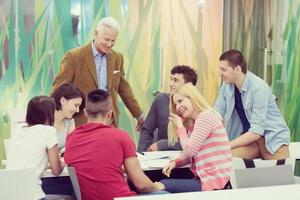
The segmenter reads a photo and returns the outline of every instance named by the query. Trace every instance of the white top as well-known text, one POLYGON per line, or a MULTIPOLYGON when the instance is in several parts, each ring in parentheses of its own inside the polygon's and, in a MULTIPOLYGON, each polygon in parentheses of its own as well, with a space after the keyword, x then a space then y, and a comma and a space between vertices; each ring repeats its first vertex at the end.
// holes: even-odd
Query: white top
POLYGON ((64 130, 63 132, 59 132, 57 131, 58 147, 60 149, 64 148, 65 147, 66 139, 68 133, 70 129, 70 126, 74 124, 74 119, 64 119, 64 130))
POLYGON ((7 162, 6 169, 20 169, 36 167, 37 186, 36 191, 36 199, 43 198, 45 195, 41 187, 41 182, 40 178, 47 167, 48 163, 47 149, 52 148, 57 142, 56 131, 54 127, 43 125, 37 125, 29 127, 20 126, 16 128, 13 137, 11 138, 9 152, 7 158, 7 162))

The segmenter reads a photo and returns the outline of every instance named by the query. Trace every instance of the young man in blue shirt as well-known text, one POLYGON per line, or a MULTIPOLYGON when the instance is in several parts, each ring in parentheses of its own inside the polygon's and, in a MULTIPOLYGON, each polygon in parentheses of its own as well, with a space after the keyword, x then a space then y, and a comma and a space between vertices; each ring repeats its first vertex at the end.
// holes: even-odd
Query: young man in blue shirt
POLYGON ((223 53, 220 57, 220 72, 223 82, 220 92, 214 107, 223 117, 224 121, 229 137, 233 156, 248 159, 260 158, 265 159, 283 159, 289 157, 289 151, 288 146, 290 139, 290 131, 283 117, 278 108, 267 83, 257 76, 247 70, 247 64, 242 53, 236 50, 230 50, 223 53))

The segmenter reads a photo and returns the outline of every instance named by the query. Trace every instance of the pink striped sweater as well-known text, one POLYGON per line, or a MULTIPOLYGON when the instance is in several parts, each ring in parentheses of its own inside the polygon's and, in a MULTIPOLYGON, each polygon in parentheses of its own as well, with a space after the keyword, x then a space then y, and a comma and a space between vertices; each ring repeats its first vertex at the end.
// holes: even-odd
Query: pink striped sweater
POLYGON ((200 178, 203 192, 216 189, 222 189, 229 180, 231 171, 232 159, 231 150, 227 134, 219 116, 213 112, 207 110, 202 112, 201 112, 195 121, 192 133, 185 128, 178 128, 177 131, 183 151, 176 160, 176 166, 179 167, 188 163, 191 163, 191 171, 200 178))

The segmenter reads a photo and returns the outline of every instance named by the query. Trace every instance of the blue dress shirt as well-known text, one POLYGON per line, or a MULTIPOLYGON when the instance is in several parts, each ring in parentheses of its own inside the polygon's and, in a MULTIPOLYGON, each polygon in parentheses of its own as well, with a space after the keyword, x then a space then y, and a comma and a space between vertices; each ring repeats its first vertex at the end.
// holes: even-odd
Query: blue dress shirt
POLYGON ((107 77, 107 54, 101 54, 97 51, 93 42, 92 43, 92 49, 94 57, 96 68, 98 83, 98 88, 102 90, 106 91, 108 90, 107 77))
MULTIPOLYGON (((249 132, 255 133, 265 137, 266 147, 269 152, 273 154, 284 144, 288 145, 290 141, 290 131, 283 117, 278 108, 268 85, 260 78, 248 71, 245 78, 243 85, 240 91, 243 107, 244 107, 246 116, 250 124, 249 132)), ((234 108, 235 103, 235 99, 234 95, 235 91, 233 84, 229 84, 223 83, 220 90, 220 93, 216 101, 214 108, 223 116, 226 129, 229 135, 229 139, 231 140, 239 136, 243 132, 243 127, 239 116, 234 108)))

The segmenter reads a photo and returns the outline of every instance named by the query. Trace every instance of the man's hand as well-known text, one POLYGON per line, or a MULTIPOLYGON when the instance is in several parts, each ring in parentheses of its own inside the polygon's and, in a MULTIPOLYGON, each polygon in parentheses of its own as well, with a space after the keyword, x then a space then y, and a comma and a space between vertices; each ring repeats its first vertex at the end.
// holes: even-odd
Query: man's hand
POLYGON ((164 184, 163 184, 159 182, 154 182, 154 184, 157 190, 160 191, 165 190, 166 189, 164 184))
POLYGON ((140 132, 143 125, 144 125, 145 120, 142 113, 137 119, 136 131, 140 132))
POLYGON ((152 146, 151 144, 147 150, 148 151, 158 151, 158 148, 157 143, 153 143, 152 146))

